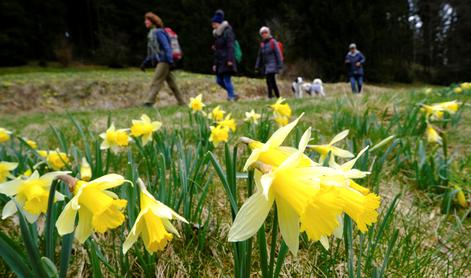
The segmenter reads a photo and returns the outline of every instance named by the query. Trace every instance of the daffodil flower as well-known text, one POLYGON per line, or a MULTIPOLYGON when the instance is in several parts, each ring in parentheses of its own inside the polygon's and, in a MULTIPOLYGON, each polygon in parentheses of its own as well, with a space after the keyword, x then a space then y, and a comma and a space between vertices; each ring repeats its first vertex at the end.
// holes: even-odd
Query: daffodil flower
POLYGON ((59 235, 69 234, 75 230, 75 236, 80 243, 85 242, 91 234, 95 231, 99 233, 105 233, 107 230, 117 228, 124 222, 125 218, 123 210, 128 202, 123 199, 119 199, 117 195, 108 189, 122 185, 126 181, 122 176, 115 174, 109 174, 88 182, 79 180, 71 185, 74 197, 69 201, 58 218, 56 225, 59 235), (78 212, 79 219, 77 227, 75 229, 75 221, 78 212))
POLYGON ((351 152, 342 149, 335 146, 333 145, 342 140, 348 135, 349 131, 350 130, 344 130, 338 134, 331 140, 329 144, 323 145, 308 145, 308 148, 313 150, 319 153, 320 154, 319 163, 323 164, 329 152, 331 153, 330 158, 329 164, 333 164, 335 162, 334 158, 335 156, 343 158, 353 158, 354 156, 351 152))
POLYGON ((280 127, 286 126, 287 125, 289 121, 288 117, 282 116, 276 116, 274 119, 274 120, 278 125, 280 127))
POLYGON ((208 114, 208 118, 214 121, 218 122, 223 120, 224 119, 224 115, 226 112, 219 107, 221 106, 217 106, 208 114))
MULTIPOLYGON (((46 214, 50 189, 52 183, 55 178, 69 172, 51 172, 41 176, 36 170, 31 176, 25 179, 19 178, 0 184, 0 193, 4 194, 12 198, 4 207, 2 213, 2 219, 5 219, 17 212, 17 203, 19 207, 21 207, 28 222, 34 223, 42 212, 46 214)), ((59 200, 63 200, 64 196, 60 193, 56 191, 55 194, 55 201, 59 200)))
POLYGON ((456 199, 459 205, 464 208, 467 208, 468 206, 469 205, 464 192, 463 191, 460 186, 455 185, 456 195, 456 199))
POLYGON ((261 115, 255 112, 253 108, 250 112, 245 112, 245 117, 244 121, 249 122, 256 124, 258 124, 258 121, 261 117, 261 115))
POLYGON ((281 234, 291 252, 296 256, 299 246, 299 231, 305 231, 310 240, 318 240, 332 234, 339 224, 338 218, 342 211, 335 187, 321 187, 320 180, 304 167, 299 167, 302 163, 303 153, 311 135, 309 128, 301 138, 298 151, 289 156, 279 167, 269 170, 262 176, 260 172, 256 171, 256 181, 257 191, 244 204, 239 211, 229 232, 229 242, 246 240, 255 234, 264 222, 274 202, 275 202, 278 210, 278 218, 281 234))
POLYGON ((438 132, 434 129, 432 125, 428 124, 426 130, 426 134, 427 142, 433 144, 442 144, 442 139, 438 132))
POLYGON ((81 180, 86 181, 90 181, 91 177, 92 177, 92 173, 91 168, 88 162, 84 156, 82 159, 82 161, 80 167, 80 176, 81 180))
POLYGON ((213 143, 216 148, 221 142, 227 142, 229 137, 229 129, 223 126, 219 125, 215 126, 217 127, 211 126, 210 127, 211 133, 209 139, 209 141, 213 143))
POLYGON ((440 120, 443 118, 444 112, 446 112, 450 114, 453 114, 457 112, 459 108, 460 103, 458 103, 455 99, 454 101, 450 101, 446 102, 431 104, 433 105, 428 105, 422 104, 422 108, 420 109, 426 114, 427 120, 430 116, 432 120, 440 120))
POLYGON ((462 89, 463 90, 467 90, 471 89, 471 82, 464 82, 460 84, 460 86, 462 89))
POLYGON ((119 152, 122 148, 127 147, 131 139, 130 138, 126 130, 124 129, 118 129, 117 131, 113 123, 111 125, 107 130, 107 131, 99 135, 104 140, 101 144, 100 149, 104 150, 112 148, 110 149, 114 152, 119 152))
POLYGON ((190 98, 189 108, 193 111, 193 113, 197 112, 202 111, 205 105, 202 101, 202 94, 199 94, 198 96, 190 98))
POLYGON ((161 128, 162 124, 161 122, 157 121, 151 121, 151 120, 147 115, 143 114, 141 117, 141 120, 132 120, 131 133, 134 137, 141 137, 142 135, 142 141, 143 145, 145 145, 150 141, 152 140, 152 136, 153 132, 154 132, 161 128))
POLYGON ((37 149, 37 143, 35 141, 28 139, 25 138, 23 139, 29 147, 33 149, 37 149))
POLYGON ((291 117, 292 113, 292 111, 289 105, 286 103, 284 98, 280 97, 276 102, 270 106, 272 108, 275 115, 276 116, 283 116, 288 118, 291 117))
POLYGON ((454 88, 453 92, 457 94, 461 94, 463 91, 464 90, 460 87, 455 87, 457 88, 454 88))
POLYGON ((9 140, 10 140, 11 131, 9 131, 4 128, 1 128, 0 126, 0 143, 3 143, 8 141, 9 140))
POLYGON ((54 170, 60 170, 67 166, 70 162, 68 157, 67 154, 58 150, 53 151, 47 150, 41 150, 36 152, 42 157, 46 159, 48 166, 54 170))
POLYGON ((231 130, 233 132, 237 131, 236 130, 236 123, 234 119, 232 118, 230 112, 222 121, 218 122, 218 125, 231 130))
POLYGON ((8 177, 10 179, 14 179, 15 177, 9 172, 17 168, 18 164, 19 163, 2 161, 0 163, 0 183, 2 183, 6 181, 8 177))
POLYGON ((171 241, 173 237, 172 233, 178 236, 178 232, 169 220, 175 219, 187 223, 186 219, 182 217, 165 205, 157 200, 149 193, 140 179, 138 181, 140 189, 140 212, 136 220, 123 245, 123 253, 126 253, 141 236, 145 247, 148 252, 152 253, 163 250, 169 241, 171 241))
MULTIPOLYGON (((285 126, 280 128, 276 131, 273 134, 266 143, 262 143, 258 141, 253 140, 249 138, 243 137, 241 139, 242 142, 247 143, 252 151, 244 166, 244 171, 247 171, 248 168, 257 161, 267 164, 274 167, 278 167, 284 161, 292 154, 298 150, 291 147, 285 147, 281 146, 281 145, 289 134, 297 124, 300 119, 303 115, 303 114, 292 122, 285 126)), ((304 167, 315 165, 315 163, 307 157, 308 156, 303 155, 303 165, 304 167)))

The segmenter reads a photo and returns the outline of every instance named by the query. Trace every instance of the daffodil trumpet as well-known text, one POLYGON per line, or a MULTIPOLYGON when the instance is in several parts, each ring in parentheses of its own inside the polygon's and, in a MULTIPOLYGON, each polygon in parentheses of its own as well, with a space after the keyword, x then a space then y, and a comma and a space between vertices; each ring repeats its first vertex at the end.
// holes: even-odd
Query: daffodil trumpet
POLYGON ((59 235, 63 235, 71 233, 75 231, 75 237, 81 243, 85 242, 92 234, 95 231, 99 233, 104 233, 109 230, 117 228, 124 222, 125 218, 123 211, 127 204, 127 200, 121 199, 113 192, 109 190, 130 181, 125 180, 122 176, 115 174, 109 174, 88 182, 87 182, 68 176, 60 176, 59 178, 68 184, 74 196, 66 205, 57 220, 56 225, 59 235), (78 214, 79 219, 77 227, 75 227, 75 220, 78 214))

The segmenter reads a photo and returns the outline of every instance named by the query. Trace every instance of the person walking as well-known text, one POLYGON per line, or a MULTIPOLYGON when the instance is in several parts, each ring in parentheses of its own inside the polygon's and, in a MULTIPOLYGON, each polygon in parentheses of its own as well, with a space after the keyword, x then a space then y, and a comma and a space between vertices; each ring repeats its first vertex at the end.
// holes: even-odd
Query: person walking
POLYGON ((281 50, 278 43, 272 36, 269 27, 264 26, 260 29, 259 33, 262 39, 259 50, 258 55, 256 62, 255 69, 265 75, 266 79, 267 86, 268 92, 268 98, 273 98, 273 92, 278 99, 280 96, 279 90, 276 81, 276 76, 282 68, 283 64, 281 50))
POLYGON ((358 51, 355 43, 351 43, 349 47, 349 51, 345 58, 345 63, 348 68, 348 74, 350 81, 353 94, 354 93, 361 93, 363 84, 364 74, 364 68, 365 58, 363 54, 359 51, 358 51))
POLYGON ((150 65, 155 67, 155 72, 149 90, 147 99, 143 106, 152 107, 155 103, 156 97, 163 86, 165 81, 173 93, 179 105, 185 105, 185 101, 176 83, 175 77, 172 71, 173 63, 172 49, 169 36, 164 29, 164 24, 160 17, 151 12, 147 12, 144 17, 145 19, 145 25, 149 30, 147 38, 147 56, 139 68, 145 72, 145 67, 150 65))
POLYGON ((217 10, 211 20, 213 30, 214 42, 213 46, 214 54, 213 72, 215 72, 217 84, 227 91, 227 100, 232 101, 237 101, 239 97, 235 93, 231 78, 233 74, 237 72, 237 67, 234 52, 235 35, 233 30, 229 23, 224 20, 224 12, 221 10, 217 10))

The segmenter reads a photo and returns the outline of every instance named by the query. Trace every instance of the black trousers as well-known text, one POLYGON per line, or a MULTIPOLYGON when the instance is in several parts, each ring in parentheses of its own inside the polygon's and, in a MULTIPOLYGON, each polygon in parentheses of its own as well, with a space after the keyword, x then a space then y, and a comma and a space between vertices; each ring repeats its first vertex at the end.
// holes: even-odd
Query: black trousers
POLYGON ((280 97, 279 90, 276 83, 276 74, 274 73, 270 73, 272 74, 266 74, 266 81, 268 89, 268 97, 271 98, 273 97, 273 92, 278 99, 280 97))

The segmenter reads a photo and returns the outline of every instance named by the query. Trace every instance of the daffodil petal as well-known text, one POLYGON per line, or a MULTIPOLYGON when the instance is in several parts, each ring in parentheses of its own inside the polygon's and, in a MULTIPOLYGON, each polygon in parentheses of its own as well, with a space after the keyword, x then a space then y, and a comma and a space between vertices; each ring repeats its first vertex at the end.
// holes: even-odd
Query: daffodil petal
POLYGON ((8 196, 12 196, 17 194, 22 185, 23 181, 19 179, 14 179, 16 180, 13 180, 0 184, 0 193, 4 194, 8 196))
POLYGON ((17 207, 15 201, 12 199, 6 203, 2 211, 2 219, 5 219, 13 215, 17 212, 17 207))
POLYGON ((298 149, 300 152, 304 152, 310 140, 311 136, 311 127, 309 127, 304 133, 300 140, 299 144, 298 145, 298 149))
POLYGON ((243 169, 244 171, 248 171, 247 170, 251 165, 257 161, 260 155, 260 153, 264 151, 263 149, 256 149, 254 150, 253 150, 246 162, 243 169))
POLYGON ((118 186, 124 183, 125 181, 124 177, 120 175, 114 174, 110 174, 103 176, 92 181, 86 184, 87 187, 94 187, 98 189, 99 190, 105 190, 113 188, 118 186))
POLYGON ((93 232, 93 230, 92 219, 93 215, 88 209, 84 208, 80 210, 79 211, 79 219, 77 227, 75 231, 75 238, 81 243, 85 242, 93 232))
POLYGON ((136 221, 132 229, 129 233, 124 243, 123 244, 123 253, 125 254, 134 244, 138 239, 141 233, 142 229, 139 221, 136 221))
POLYGON ((65 207, 61 214, 59 216, 56 223, 56 227, 58 231, 58 234, 62 236, 63 235, 68 234, 74 231, 75 221, 77 211, 72 208, 72 204, 73 198, 65 207))
POLYGON ((296 119, 292 122, 283 127, 282 127, 275 131, 268 141, 267 140, 266 144, 271 147, 276 147, 280 146, 292 130, 297 124, 300 119, 303 115, 303 113, 301 116, 296 119))
POLYGON ((353 158, 354 156, 351 152, 332 146, 331 148, 332 154, 338 157, 347 158, 353 158))
POLYGON ((363 154, 369 147, 370 146, 367 146, 359 152, 355 158, 341 165, 341 169, 344 171, 346 171, 351 170, 356 162, 363 154))
POLYGON ((321 236, 319 242, 320 240, 320 242, 325 249, 328 250, 329 248, 329 244, 328 237, 326 236, 321 236))
POLYGON ((274 197, 270 195, 268 199, 264 197, 261 193, 257 191, 257 192, 250 197, 243 205, 238 212, 229 232, 228 238, 229 242, 243 241, 253 236, 260 228, 264 222, 272 206, 274 197))
POLYGON ((299 248, 299 217, 294 209, 285 201, 281 198, 277 198, 276 202, 277 206, 278 217, 279 225, 282 236, 283 239, 291 252, 296 256, 299 248))
POLYGON ((332 145, 342 140, 347 136, 348 136, 349 132, 349 130, 345 130, 341 132, 335 136, 334 137, 329 144, 330 145, 332 145))

